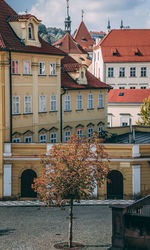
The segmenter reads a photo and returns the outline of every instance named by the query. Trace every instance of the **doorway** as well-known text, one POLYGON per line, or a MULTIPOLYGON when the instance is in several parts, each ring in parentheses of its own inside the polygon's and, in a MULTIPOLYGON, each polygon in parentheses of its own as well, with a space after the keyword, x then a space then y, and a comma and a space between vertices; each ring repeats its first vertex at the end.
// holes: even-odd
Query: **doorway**
POLYGON ((107 182, 107 199, 123 199, 123 176, 121 172, 116 170, 112 170, 108 175, 107 177, 109 180, 107 182))
POLYGON ((21 197, 33 197, 33 198, 37 197, 37 193, 35 192, 34 191, 31 186, 33 183, 34 178, 38 177, 37 176, 36 173, 32 170, 30 169, 28 169, 24 171, 21 176, 21 197))

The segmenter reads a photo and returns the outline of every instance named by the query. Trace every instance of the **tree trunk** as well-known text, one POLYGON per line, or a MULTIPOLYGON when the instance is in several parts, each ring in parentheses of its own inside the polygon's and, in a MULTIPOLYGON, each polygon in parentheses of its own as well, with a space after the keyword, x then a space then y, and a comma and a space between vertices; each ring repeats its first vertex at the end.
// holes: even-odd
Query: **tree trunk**
POLYGON ((73 220, 73 200, 71 197, 70 201, 70 205, 69 218, 70 218, 69 225, 69 248, 72 248, 72 241, 73 235, 72 234, 73 220))

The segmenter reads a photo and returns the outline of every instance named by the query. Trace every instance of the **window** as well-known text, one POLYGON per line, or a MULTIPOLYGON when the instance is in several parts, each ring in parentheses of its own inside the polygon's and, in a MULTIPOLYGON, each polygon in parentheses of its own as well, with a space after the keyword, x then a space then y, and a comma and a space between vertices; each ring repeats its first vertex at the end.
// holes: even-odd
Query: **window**
POLYGON ((33 39, 33 28, 32 24, 28 24, 28 39, 31 40, 33 39))
POLYGON ((32 136, 27 136, 29 137, 24 137, 24 142, 27 143, 32 143, 32 136))
POLYGON ((56 111, 56 95, 51 95, 50 98, 50 111, 56 111))
POLYGON ((65 98, 65 111, 70 111, 71 109, 71 99, 70 95, 66 95, 65 98))
POLYGON ((103 132, 103 126, 99 126, 98 131, 99 135, 102 136, 103 132))
POLYGON ((54 63, 50 63, 50 75, 56 75, 56 64, 54 63))
POLYGON ((52 143, 56 143, 57 139, 57 137, 56 132, 54 132, 50 134, 50 142, 52 143))
POLYGON ((78 95, 77 96, 77 108, 76 106, 77 110, 82 110, 82 95, 80 94, 78 95))
POLYGON ((146 77, 147 75, 147 68, 145 67, 141 67, 141 77, 146 77))
POLYGON ((122 126, 128 126, 128 123, 126 122, 122 122, 122 126))
POLYGON ((93 109, 93 94, 89 94, 88 97, 88 109, 93 109))
POLYGON ((30 75, 31 73, 31 65, 30 61, 24 61, 24 74, 30 75))
POLYGON ((123 87, 119 87, 119 89, 125 89, 125 87, 121 86, 123 87))
POLYGON ((40 112, 46 112, 46 96, 42 95, 41 97, 40 95, 40 107, 39 108, 40 112))
POLYGON ((83 137, 83 133, 82 129, 78 129, 80 130, 77 130, 77 133, 79 137, 83 137))
POLYGON ((20 138, 13 138, 12 141, 14 143, 20 143, 20 138))
POLYGON ((82 80, 84 77, 84 73, 85 72, 81 71, 81 76, 82 80))
POLYGON ((32 113, 32 96, 25 96, 24 99, 24 113, 32 113))
POLYGON ((12 74, 19 74, 19 61, 17 60, 12 60, 12 74))
POLYGON ((65 142, 67 142, 70 138, 71 133, 68 129, 66 132, 65 130, 65 142))
POLYGON ((114 68, 110 67, 108 69, 108 77, 114 77, 114 68))
POLYGON ((119 77, 125 77, 125 67, 120 67, 119 70, 119 77))
POLYGON ((12 99, 12 114, 19 114, 20 112, 20 97, 18 96, 13 96, 12 99))
POLYGON ((39 75, 45 75, 45 62, 40 62, 39 65, 39 75))
POLYGON ((104 107, 103 102, 103 94, 99 94, 98 97, 98 108, 103 108, 104 107))
POLYGON ((46 134, 41 134, 40 137, 40 143, 46 143, 46 134))
POLYGON ((120 126, 129 126, 130 114, 124 114, 120 116, 120 126))
POLYGON ((130 70, 130 77, 136 77, 136 68, 135 67, 131 67, 130 70))
POLYGON ((146 86, 141 86, 141 89, 146 89, 146 86))
POLYGON ((91 137, 93 133, 93 128, 88 128, 88 137, 91 137))
POLYGON ((131 86, 130 89, 136 89, 136 87, 135 86, 131 86))

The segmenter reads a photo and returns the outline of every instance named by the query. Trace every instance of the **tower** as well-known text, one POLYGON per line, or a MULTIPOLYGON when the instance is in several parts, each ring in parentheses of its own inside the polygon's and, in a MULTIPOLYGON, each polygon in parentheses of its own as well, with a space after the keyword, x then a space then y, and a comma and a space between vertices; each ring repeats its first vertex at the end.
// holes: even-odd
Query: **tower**
POLYGON ((67 1, 67 17, 65 19, 65 28, 66 34, 68 32, 70 35, 71 31, 71 19, 69 15, 69 0, 65 0, 67 1))

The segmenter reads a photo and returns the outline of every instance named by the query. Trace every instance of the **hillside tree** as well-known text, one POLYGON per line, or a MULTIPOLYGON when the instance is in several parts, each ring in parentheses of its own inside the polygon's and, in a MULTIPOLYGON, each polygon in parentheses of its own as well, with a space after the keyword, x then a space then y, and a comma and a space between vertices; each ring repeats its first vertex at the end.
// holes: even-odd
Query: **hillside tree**
POLYGON ((139 121, 138 120, 137 125, 141 125, 150 126, 150 95, 148 98, 144 99, 144 102, 141 106, 140 112, 141 120, 143 121, 139 121))

